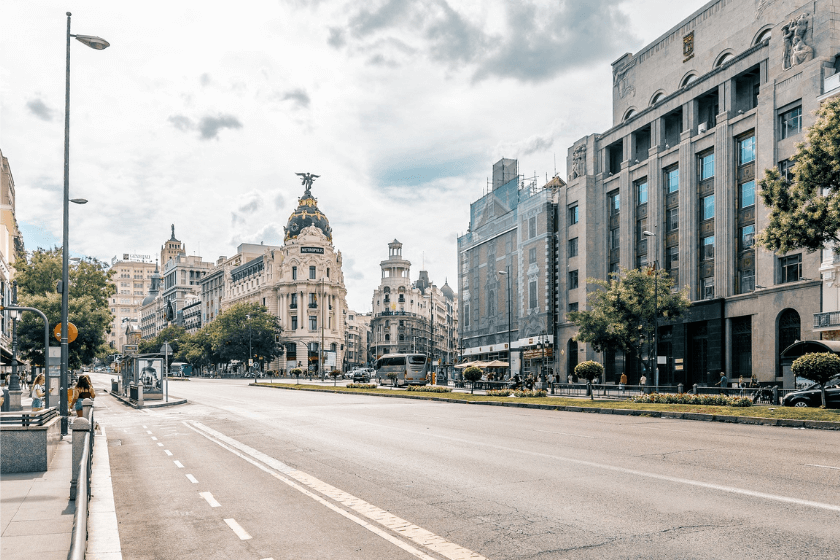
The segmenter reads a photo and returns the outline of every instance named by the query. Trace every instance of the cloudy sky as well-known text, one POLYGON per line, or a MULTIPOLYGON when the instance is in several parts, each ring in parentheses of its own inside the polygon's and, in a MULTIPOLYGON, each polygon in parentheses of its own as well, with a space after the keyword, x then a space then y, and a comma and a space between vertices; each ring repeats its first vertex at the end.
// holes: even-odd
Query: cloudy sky
POLYGON ((494 162, 503 157, 519 158, 521 174, 544 178, 557 170, 564 178, 566 148, 580 136, 610 127, 612 85, 610 63, 626 52, 635 52, 705 3, 699 0, 534 0, 370 0, 250 0, 234 5, 179 1, 155 2, 4 0, 0 22, 0 147, 10 162, 16 185, 18 219, 28 249, 61 243, 66 10, 73 12, 72 33, 103 36, 112 46, 100 52, 71 41, 71 196, 89 199, 87 206, 71 206, 71 252, 108 260, 125 252, 158 255, 173 223, 188 252, 210 260, 234 254, 239 242, 282 244, 283 227, 303 190, 295 171, 319 174, 312 191, 334 229, 334 242, 343 255, 349 306, 368 312, 390 239, 401 240, 415 280, 423 263, 438 286, 447 279, 456 290, 456 237, 468 228, 470 203, 481 196, 494 162))

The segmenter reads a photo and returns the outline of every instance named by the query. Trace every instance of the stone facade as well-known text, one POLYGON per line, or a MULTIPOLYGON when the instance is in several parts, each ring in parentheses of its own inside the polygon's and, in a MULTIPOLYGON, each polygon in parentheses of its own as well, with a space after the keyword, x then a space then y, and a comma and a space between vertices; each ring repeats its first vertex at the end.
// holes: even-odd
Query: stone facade
POLYGON ((825 92, 827 77, 836 73, 836 54, 840 45, 837 5, 831 2, 721 0, 710 2, 635 54, 627 53, 613 64, 613 128, 581 138, 568 150, 569 185, 561 190, 557 214, 558 344, 557 368, 565 374, 584 358, 605 362, 608 382, 626 371, 632 384, 640 377, 634 361, 611 355, 599 355, 572 340, 577 328, 565 321, 565 313, 575 306, 584 309, 588 290, 584 278, 605 278, 612 271, 658 263, 687 290, 693 305, 684 320, 659 327, 658 355, 666 357, 658 372, 660 384, 713 384, 723 369, 731 379, 756 375, 761 382, 791 385, 790 373, 782 371, 779 353, 794 340, 817 338, 809 319, 820 310, 819 255, 800 251, 780 256, 755 246, 752 237, 766 225, 768 212, 759 199, 756 185, 766 168, 778 168, 784 173, 825 92), (576 290, 563 283, 575 269, 580 283, 576 290), (568 252, 572 238, 581 239, 575 257, 568 252), (579 209, 577 224, 570 219, 573 206, 579 209))
POLYGON ((111 313, 113 317, 110 332, 106 333, 106 340, 109 345, 118 352, 122 352, 123 345, 127 343, 125 332, 126 323, 140 323, 140 309, 144 298, 151 287, 151 278, 157 266, 153 263, 125 259, 119 260, 113 260, 111 268, 115 272, 110 281, 116 291, 109 301, 111 313))
MULTIPOLYGON (((12 283, 14 279, 14 265, 18 253, 22 253, 24 249, 22 236, 18 228, 15 211, 16 205, 15 183, 8 160, 0 150, 0 302, 7 304, 11 302, 12 283)), ((0 316, 0 355, 4 364, 9 364, 11 360, 12 336, 12 322, 8 316, 8 312, 2 312, 0 316)))
POLYGON ((361 314, 351 310, 347 310, 345 314, 345 338, 344 371, 350 371, 356 368, 365 367, 370 363, 369 358, 369 349, 371 338, 371 325, 372 313, 367 313, 361 314))

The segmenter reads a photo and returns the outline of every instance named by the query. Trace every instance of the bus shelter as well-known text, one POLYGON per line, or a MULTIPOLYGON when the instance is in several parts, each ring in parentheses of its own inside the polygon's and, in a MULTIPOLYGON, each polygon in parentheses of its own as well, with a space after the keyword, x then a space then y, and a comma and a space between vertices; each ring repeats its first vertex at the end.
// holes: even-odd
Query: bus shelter
POLYGON ((130 396, 130 388, 142 385, 144 400, 163 400, 163 392, 164 358, 159 354, 131 354, 123 357, 121 364, 122 385, 124 393, 130 396))

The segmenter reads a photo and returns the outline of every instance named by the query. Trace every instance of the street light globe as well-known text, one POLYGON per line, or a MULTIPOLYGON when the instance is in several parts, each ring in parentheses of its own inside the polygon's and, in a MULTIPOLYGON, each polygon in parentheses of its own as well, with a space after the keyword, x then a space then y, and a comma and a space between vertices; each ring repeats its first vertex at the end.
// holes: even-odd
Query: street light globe
POLYGON ((75 204, 85 204, 89 201, 87 199, 81 198, 76 198, 74 199, 70 199, 69 202, 71 202, 75 204))
POLYGON ((76 39, 86 45, 96 50, 103 50, 111 45, 109 42, 101 38, 96 36, 80 35, 75 35, 76 39))

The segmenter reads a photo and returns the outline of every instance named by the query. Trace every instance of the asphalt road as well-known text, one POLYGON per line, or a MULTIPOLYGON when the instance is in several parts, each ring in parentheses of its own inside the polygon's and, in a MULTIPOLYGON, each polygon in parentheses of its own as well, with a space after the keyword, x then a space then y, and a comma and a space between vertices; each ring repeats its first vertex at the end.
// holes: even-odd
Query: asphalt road
MULTIPOLYGON (((170 394, 190 399, 190 404, 153 410, 133 410, 104 395, 97 397, 97 419, 107 430, 123 558, 382 558, 566 558, 570 559, 685 558, 837 559, 840 546, 840 437, 837 432, 621 416, 464 405, 252 387, 244 380, 195 380, 170 383, 170 394)), ((111 377, 95 375, 98 385, 111 377)))

